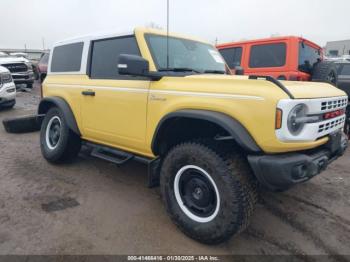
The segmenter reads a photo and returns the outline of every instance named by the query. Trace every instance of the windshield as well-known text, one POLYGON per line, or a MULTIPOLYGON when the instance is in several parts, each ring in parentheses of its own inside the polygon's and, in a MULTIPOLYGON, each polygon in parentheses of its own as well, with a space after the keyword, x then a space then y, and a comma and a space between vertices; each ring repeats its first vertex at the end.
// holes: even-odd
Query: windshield
POLYGON ((201 73, 225 73, 225 62, 217 50, 211 45, 191 40, 173 37, 169 37, 169 62, 167 62, 167 37, 159 35, 149 34, 145 37, 158 71, 191 71, 201 73))
POLYGON ((312 73, 312 71, 316 63, 320 61, 322 59, 320 50, 312 47, 306 44, 307 43, 300 42, 299 45, 299 64, 298 69, 303 72, 310 73, 312 73))

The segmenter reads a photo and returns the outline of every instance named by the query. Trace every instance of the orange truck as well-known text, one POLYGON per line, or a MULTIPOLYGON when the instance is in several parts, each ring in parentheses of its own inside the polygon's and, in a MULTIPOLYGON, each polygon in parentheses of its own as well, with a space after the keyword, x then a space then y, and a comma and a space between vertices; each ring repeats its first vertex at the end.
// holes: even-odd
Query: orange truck
POLYGON ((244 74, 248 75, 271 76, 280 80, 305 81, 311 80, 313 71, 316 64, 323 59, 323 55, 322 48, 316 44, 301 37, 290 36, 286 37, 277 37, 255 40, 219 44, 217 47, 220 52, 233 72, 239 69, 244 70, 244 74))

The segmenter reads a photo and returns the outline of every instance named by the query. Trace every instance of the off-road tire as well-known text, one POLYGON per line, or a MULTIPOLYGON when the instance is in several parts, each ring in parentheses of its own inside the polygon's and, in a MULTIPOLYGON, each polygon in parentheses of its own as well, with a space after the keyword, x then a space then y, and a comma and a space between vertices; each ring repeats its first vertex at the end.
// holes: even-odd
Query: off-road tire
POLYGON ((41 152, 45 159, 52 163, 59 163, 73 160, 79 152, 81 147, 81 141, 80 137, 76 134, 69 128, 62 112, 58 107, 52 107, 46 114, 42 123, 41 128, 40 138, 41 152), (60 132, 60 137, 55 148, 54 149, 50 149, 46 138, 48 125, 51 119, 59 117, 61 125, 60 132))
POLYGON ((165 157, 161 168, 160 183, 161 191, 167 212, 175 224, 188 236, 200 242, 207 244, 217 244, 225 241, 247 228, 249 224, 249 220, 253 212, 258 199, 257 184, 245 157, 235 152, 224 152, 212 145, 201 142, 187 142, 178 145, 171 149, 165 157), (190 218, 179 205, 175 195, 174 184, 176 175, 181 168, 188 165, 194 165, 200 167, 208 173, 215 183, 219 193, 220 199, 220 206, 217 214, 210 222, 198 222, 190 218))
POLYGON ((312 81, 319 82, 324 82, 329 83, 335 86, 337 86, 338 79, 338 75, 336 66, 334 62, 328 61, 323 61, 318 63, 317 63, 314 68, 312 74, 312 81), (333 77, 330 76, 333 75, 333 77))

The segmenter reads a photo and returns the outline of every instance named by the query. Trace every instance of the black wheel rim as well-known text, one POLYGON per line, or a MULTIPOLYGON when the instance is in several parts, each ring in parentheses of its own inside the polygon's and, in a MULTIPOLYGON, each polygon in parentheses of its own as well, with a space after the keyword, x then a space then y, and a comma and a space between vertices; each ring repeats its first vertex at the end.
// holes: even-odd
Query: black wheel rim
POLYGON ((203 218, 211 216, 215 211, 217 204, 217 200, 215 190, 212 184, 206 176, 200 170, 194 169, 187 169, 182 175, 179 182, 179 190, 181 198, 184 204, 190 212, 199 217, 203 217, 203 218))

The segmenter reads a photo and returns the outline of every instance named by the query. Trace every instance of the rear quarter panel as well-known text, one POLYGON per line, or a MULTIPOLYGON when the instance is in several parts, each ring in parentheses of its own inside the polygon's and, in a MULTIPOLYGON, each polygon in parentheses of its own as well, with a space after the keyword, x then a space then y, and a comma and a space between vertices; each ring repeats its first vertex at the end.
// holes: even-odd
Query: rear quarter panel
POLYGON ((78 85, 82 82, 88 80, 88 77, 85 75, 55 75, 49 74, 46 78, 43 84, 42 89, 43 93, 43 97, 59 97, 65 100, 70 106, 76 120, 79 130, 84 130, 82 129, 81 108, 81 100, 82 98, 81 93, 84 89, 82 87, 70 88, 65 88, 64 85, 74 85, 74 84, 78 85))

